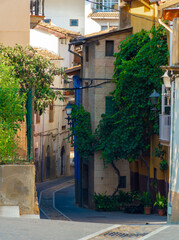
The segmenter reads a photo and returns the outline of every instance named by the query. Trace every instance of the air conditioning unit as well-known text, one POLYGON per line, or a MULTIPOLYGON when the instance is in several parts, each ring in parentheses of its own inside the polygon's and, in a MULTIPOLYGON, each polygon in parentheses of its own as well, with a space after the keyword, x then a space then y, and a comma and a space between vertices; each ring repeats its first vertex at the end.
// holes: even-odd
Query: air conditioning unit
POLYGON ((172 64, 175 65, 179 65, 179 18, 174 18, 173 21, 173 45, 172 60, 172 64))

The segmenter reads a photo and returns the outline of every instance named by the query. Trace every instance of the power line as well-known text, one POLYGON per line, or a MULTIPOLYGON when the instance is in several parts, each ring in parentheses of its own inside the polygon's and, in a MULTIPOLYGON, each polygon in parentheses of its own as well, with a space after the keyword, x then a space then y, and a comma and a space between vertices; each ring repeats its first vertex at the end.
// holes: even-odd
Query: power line
POLYGON ((129 15, 142 19, 147 20, 152 22, 156 22, 158 21, 148 19, 148 18, 143 17, 135 15, 136 14, 129 13, 122 10, 114 9, 105 5, 101 4, 102 3, 97 3, 93 1, 89 0, 85 0, 85 1, 92 3, 96 5, 101 6, 114 11, 119 12, 123 12, 128 15, 129 15))
POLYGON ((97 87, 102 85, 105 84, 110 83, 110 81, 106 81, 99 84, 93 85, 92 86, 90 85, 85 87, 73 88, 55 88, 51 87, 50 89, 57 90, 55 91, 62 90, 80 90, 84 89, 97 87))

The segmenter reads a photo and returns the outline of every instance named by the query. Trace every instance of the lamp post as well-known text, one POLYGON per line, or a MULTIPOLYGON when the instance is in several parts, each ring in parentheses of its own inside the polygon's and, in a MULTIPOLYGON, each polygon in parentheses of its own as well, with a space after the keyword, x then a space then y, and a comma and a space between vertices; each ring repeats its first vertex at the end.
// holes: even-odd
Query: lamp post
POLYGON ((152 104, 154 107, 152 110, 156 112, 157 110, 156 106, 158 102, 159 96, 159 95, 156 91, 155 89, 152 94, 148 97, 150 97, 150 100, 152 104))
POLYGON ((72 103, 71 105, 69 101, 66 107, 65 106, 66 113, 68 117, 64 119, 67 119, 68 121, 68 126, 69 124, 71 128, 72 124, 72 120, 71 118, 72 108, 72 103))

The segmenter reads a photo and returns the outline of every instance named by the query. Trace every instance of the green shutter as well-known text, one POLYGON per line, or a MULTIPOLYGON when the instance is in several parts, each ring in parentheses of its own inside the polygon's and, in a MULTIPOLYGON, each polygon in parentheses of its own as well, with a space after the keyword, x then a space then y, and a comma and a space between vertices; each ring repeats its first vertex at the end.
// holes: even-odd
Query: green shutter
POLYGON ((116 112, 114 107, 113 96, 106 96, 105 99, 105 114, 108 115, 112 115, 116 112))

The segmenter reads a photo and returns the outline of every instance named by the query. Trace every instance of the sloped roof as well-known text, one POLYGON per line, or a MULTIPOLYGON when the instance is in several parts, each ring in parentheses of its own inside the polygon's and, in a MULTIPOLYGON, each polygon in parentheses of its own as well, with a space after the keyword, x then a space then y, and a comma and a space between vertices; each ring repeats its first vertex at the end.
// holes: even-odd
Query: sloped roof
POLYGON ((90 34, 84 36, 71 39, 71 43, 69 44, 73 45, 77 45, 76 46, 83 44, 88 41, 95 40, 93 39, 100 37, 98 38, 102 38, 100 39, 107 37, 109 35, 113 35, 120 34, 126 32, 132 32, 132 27, 122 28, 124 29, 118 29, 117 27, 113 27, 108 30, 98 32, 90 34))
POLYGON ((48 24, 50 23, 46 23, 42 21, 36 26, 36 29, 38 29, 46 31, 51 33, 58 37, 62 38, 69 37, 73 37, 77 36, 76 37, 81 35, 80 33, 68 30, 54 25, 48 24))
POLYGON ((119 12, 98 12, 94 13, 91 13, 87 16, 90 17, 93 19, 119 19, 119 12))
POLYGON ((37 51, 37 54, 43 56, 43 57, 48 59, 51 60, 62 60, 64 59, 59 56, 44 49, 37 48, 33 48, 37 51))

